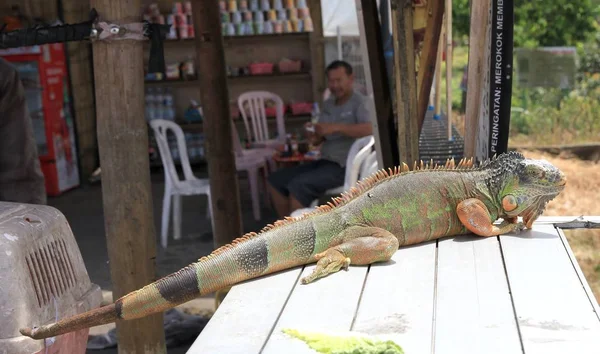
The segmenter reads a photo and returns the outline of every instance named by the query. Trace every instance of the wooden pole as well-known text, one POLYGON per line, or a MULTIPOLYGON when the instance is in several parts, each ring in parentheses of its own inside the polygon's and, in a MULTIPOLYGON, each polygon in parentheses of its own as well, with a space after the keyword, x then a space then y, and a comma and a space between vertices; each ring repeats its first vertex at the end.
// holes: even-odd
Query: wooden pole
MULTIPOLYGON (((145 120, 144 98, 143 41, 121 40, 110 42, 97 41, 93 45, 93 56, 96 103, 97 129, 100 161, 102 172, 102 187, 105 227, 114 299, 118 298, 156 280, 155 265, 156 243, 148 152, 148 132, 145 120)), ((163 325, 163 314, 159 313, 139 319, 116 323, 119 353, 166 353, 163 325)), ((122 1, 92 0, 91 4, 104 20, 124 23, 140 21, 140 0, 122 1)))
MULTIPOLYGON (((436 57, 437 56, 436 62, 435 73, 435 107, 434 116, 437 120, 440 116, 441 112, 441 100, 442 96, 441 89, 441 80, 442 74, 441 70, 442 66, 443 52, 443 46, 439 45, 437 49, 436 57)), ((443 26, 440 30, 440 39, 444 31, 443 26)))
POLYGON ((233 121, 230 117, 229 98, 223 40, 221 28, 219 5, 217 1, 194 0, 192 3, 198 73, 200 84, 200 96, 205 118, 203 126, 205 134, 205 142, 210 180, 210 187, 214 225, 213 235, 215 248, 230 243, 233 239, 241 236, 243 232, 241 213, 239 186, 233 145, 232 128, 233 121))
POLYGON ((452 0, 446 0, 446 42, 446 86, 447 108, 447 118, 448 140, 452 140, 452 49, 452 0))
POLYGON ((476 157, 476 144, 478 132, 478 128, 481 112, 481 94, 484 89, 483 80, 484 71, 489 64, 485 59, 486 44, 487 38, 486 29, 489 18, 489 14, 491 1, 487 0, 485 1, 471 1, 470 18, 469 51, 466 106, 465 113, 465 122, 464 157, 468 158, 472 157, 476 157))
POLYGON ((436 72, 440 58, 433 54, 439 52, 438 48, 442 47, 441 39, 441 35, 444 11, 444 0, 428 0, 427 7, 428 18, 424 36, 418 75, 418 119, 419 133, 422 128, 427 109, 427 105, 430 95, 435 72, 436 72))
POLYGON ((359 27, 361 48, 366 82, 370 100, 373 104, 370 109, 371 114, 379 167, 388 169, 399 165, 399 159, 396 130, 392 107, 389 78, 385 60, 382 33, 376 1, 370 0, 355 0, 359 27))
POLYGON ((308 0, 307 4, 310 10, 313 27, 313 31, 309 34, 309 42, 311 54, 311 72, 312 78, 313 100, 321 105, 323 101, 323 94, 326 88, 325 75, 325 52, 323 31, 321 0, 308 0))
POLYGON ((413 0, 391 0, 393 30, 395 87, 398 127, 398 145, 400 157, 400 163, 404 162, 411 166, 419 159, 419 133, 417 105, 417 95, 415 57, 413 31, 413 0))

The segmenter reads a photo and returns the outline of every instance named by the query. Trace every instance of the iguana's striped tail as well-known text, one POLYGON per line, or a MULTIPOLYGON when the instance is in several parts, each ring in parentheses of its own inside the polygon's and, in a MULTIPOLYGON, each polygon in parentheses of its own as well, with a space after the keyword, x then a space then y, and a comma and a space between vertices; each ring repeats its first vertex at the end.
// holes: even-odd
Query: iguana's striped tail
POLYGON ((20 333, 34 339, 39 339, 51 337, 85 328, 111 323, 116 321, 140 318, 172 308, 198 297, 237 283, 281 270, 306 264, 311 261, 315 243, 310 221, 305 225, 299 225, 303 220, 287 219, 268 226, 260 233, 249 233, 214 251, 209 255, 179 270, 122 297, 111 304, 63 319, 54 323, 38 327, 20 329, 20 333), (293 223, 300 227, 278 227, 283 224, 287 225, 293 223), (306 245, 304 249, 298 249, 297 245, 306 245))

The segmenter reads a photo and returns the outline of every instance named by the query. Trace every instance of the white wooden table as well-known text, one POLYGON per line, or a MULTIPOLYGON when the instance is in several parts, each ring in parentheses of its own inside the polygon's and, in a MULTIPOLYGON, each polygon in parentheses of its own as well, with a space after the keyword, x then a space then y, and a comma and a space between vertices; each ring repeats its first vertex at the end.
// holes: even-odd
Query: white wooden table
MULTIPOLYGON (((354 266, 307 285, 300 284, 299 279, 312 271, 314 265, 293 269, 243 283, 233 287, 208 324, 189 350, 190 354, 229 353, 316 353, 303 342, 281 332, 282 328, 316 331, 353 331, 375 335, 383 335, 397 342, 407 354, 434 353, 569 354, 600 353, 600 313, 598 305, 561 230, 555 227, 555 223, 571 221, 577 217, 541 217, 532 228, 520 234, 486 238, 467 236, 449 238, 399 249, 391 262, 369 266, 354 266)), ((600 222, 600 217, 584 217, 591 222, 600 222)))

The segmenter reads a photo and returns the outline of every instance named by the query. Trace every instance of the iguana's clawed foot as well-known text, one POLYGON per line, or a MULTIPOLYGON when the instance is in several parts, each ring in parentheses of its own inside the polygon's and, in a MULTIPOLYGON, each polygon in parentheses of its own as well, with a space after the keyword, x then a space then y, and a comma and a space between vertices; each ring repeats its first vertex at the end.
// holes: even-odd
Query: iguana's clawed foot
POLYGON ((389 260, 399 247, 399 242, 397 238, 387 230, 375 227, 365 226, 352 226, 343 231, 339 236, 343 239, 342 243, 335 246, 315 255, 317 262, 316 267, 310 275, 301 279, 302 284, 306 284, 325 276, 343 269, 347 270, 351 262, 356 265, 365 265, 389 260))
POLYGON ((315 258, 318 259, 317 265, 311 274, 301 279, 302 284, 307 284, 317 279, 325 276, 329 274, 337 272, 341 269, 347 270, 350 263, 350 258, 346 257, 339 251, 335 249, 330 249, 326 251, 315 255, 315 258))
POLYGON ((509 220, 507 219, 502 222, 497 228, 503 231, 503 233, 513 232, 518 233, 521 231, 525 230, 526 226, 523 222, 516 222, 516 220, 509 220))

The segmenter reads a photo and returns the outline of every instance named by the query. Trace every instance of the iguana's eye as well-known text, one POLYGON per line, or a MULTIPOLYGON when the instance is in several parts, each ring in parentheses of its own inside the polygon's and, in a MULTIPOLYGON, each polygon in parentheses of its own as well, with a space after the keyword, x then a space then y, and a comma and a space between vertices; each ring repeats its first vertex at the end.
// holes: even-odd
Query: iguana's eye
POLYGON ((506 196, 502 198, 502 206, 505 211, 509 212, 515 210, 518 206, 517 199, 512 195, 506 195, 506 196))

